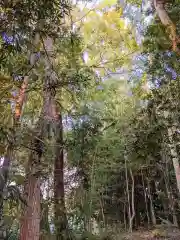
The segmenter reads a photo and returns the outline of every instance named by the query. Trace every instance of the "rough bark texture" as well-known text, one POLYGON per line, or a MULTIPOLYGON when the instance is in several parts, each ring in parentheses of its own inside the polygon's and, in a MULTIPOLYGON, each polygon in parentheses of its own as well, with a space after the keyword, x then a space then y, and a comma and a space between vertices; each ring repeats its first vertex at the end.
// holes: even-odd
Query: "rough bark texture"
MULTIPOLYGON (((21 222, 20 235, 20 240, 39 240, 40 236, 40 228, 41 204, 40 206, 41 201, 40 180, 40 176, 39 172, 40 162, 42 154, 43 149, 42 142, 38 139, 42 139, 42 132, 38 135, 37 139, 36 136, 32 141, 32 148, 36 150, 31 152, 28 163, 26 171, 26 178, 24 188, 24 197, 26 201, 27 205, 24 206, 24 210, 22 214, 21 222)), ((37 129, 39 125, 38 123, 37 127, 37 129)))
POLYGON ((40 174, 37 172, 40 171, 41 163, 41 157, 43 150, 43 142, 44 138, 49 136, 50 132, 50 128, 54 128, 57 138, 56 143, 57 147, 56 152, 56 156, 54 166, 54 188, 55 210, 55 215, 56 239, 67 239, 68 234, 67 227, 67 221, 65 208, 64 193, 64 177, 63 173, 64 169, 64 160, 62 146, 63 137, 62 135, 63 131, 62 126, 62 117, 58 113, 56 106, 55 97, 55 87, 56 79, 52 68, 53 62, 53 42, 51 38, 47 37, 45 40, 41 39, 43 43, 45 55, 44 61, 45 67, 44 85, 43 92, 43 107, 42 112, 37 129, 39 142, 36 142, 37 138, 32 142, 33 148, 37 150, 31 153, 28 164, 27 179, 25 186, 25 190, 27 198, 27 205, 24 210, 21 227, 21 234, 20 240, 39 240, 40 236, 40 218, 41 214, 40 212, 41 208, 40 199, 40 174))
POLYGON ((26 199, 28 203, 28 205, 25 210, 23 215, 20 233, 20 240, 39 240, 40 234, 40 180, 37 176, 33 175, 29 175, 27 179, 26 190, 27 194, 27 198, 26 199))
POLYGON ((67 220, 66 213, 64 194, 64 164, 63 143, 63 130, 62 117, 59 113, 59 116, 57 120, 57 133, 56 131, 57 136, 56 145, 57 145, 56 154, 54 165, 54 208, 55 220, 56 238, 57 240, 68 239, 69 239, 68 224, 67 220))
POLYGON ((56 144, 54 166, 54 206, 55 232, 57 240, 69 239, 68 223, 66 213, 65 205, 64 186, 64 165, 63 142, 63 131, 62 116, 59 112, 57 108, 55 99, 56 89, 56 84, 57 78, 54 74, 54 72, 52 68, 53 64, 53 42, 52 38, 48 37, 43 41, 44 48, 47 56, 45 60, 46 71, 47 87, 46 91, 48 91, 48 98, 45 99, 45 106, 49 113, 45 115, 50 118, 46 120, 50 123, 51 127, 54 128, 55 132, 56 144), (48 107, 50 104, 51 108, 48 107))
POLYGON ((41 181, 40 183, 41 171, 41 159, 43 152, 44 146, 43 141, 46 136, 48 132, 48 127, 50 119, 52 120, 54 116, 52 112, 53 106, 53 101, 51 93, 51 89, 47 87, 45 81, 44 88, 44 102, 41 116, 37 125, 37 133, 38 131, 37 137, 34 137, 32 144, 34 151, 30 155, 28 163, 27 170, 25 186, 25 195, 27 202, 27 206, 25 206, 21 224, 21 233, 20 240, 28 240, 32 239, 35 240, 40 238, 40 229, 41 207, 41 196, 40 187, 41 181))
MULTIPOLYGON (((26 171, 26 175, 24 187, 24 197, 26 201, 26 205, 23 210, 21 221, 20 234, 20 240, 39 240, 40 236, 40 213, 41 209, 40 202, 41 199, 40 194, 40 173, 39 175, 40 169, 39 170, 43 148, 43 144, 42 140, 44 135, 44 107, 39 121, 36 127, 37 131, 37 135, 32 140, 32 151, 29 158, 26 171)), ((37 46, 40 40, 39 33, 36 33, 33 43, 35 48, 37 46)), ((35 63, 35 54, 31 54, 30 59, 30 64, 33 66, 35 63)), ((20 102, 22 101, 22 97, 19 101, 20 102)), ((23 88, 22 92, 25 92, 23 88)), ((18 110, 17 112, 17 118, 18 116, 18 110)), ((17 107, 22 110, 19 106, 17 107)))

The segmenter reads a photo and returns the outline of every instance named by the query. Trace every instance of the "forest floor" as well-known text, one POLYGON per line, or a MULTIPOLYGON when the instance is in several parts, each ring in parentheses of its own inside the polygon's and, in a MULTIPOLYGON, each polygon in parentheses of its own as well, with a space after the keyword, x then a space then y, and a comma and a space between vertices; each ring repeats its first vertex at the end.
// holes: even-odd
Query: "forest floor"
POLYGON ((156 228, 158 229, 150 230, 144 230, 144 229, 136 231, 130 234, 131 233, 127 234, 127 233, 123 235, 119 238, 116 239, 119 240, 154 240, 180 240, 180 229, 174 228, 156 228))

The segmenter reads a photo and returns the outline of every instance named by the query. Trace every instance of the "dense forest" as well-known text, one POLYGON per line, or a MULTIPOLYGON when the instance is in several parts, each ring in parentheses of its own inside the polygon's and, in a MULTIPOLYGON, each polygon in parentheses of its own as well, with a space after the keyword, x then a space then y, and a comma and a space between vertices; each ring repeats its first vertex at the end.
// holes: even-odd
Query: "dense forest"
POLYGON ((0 240, 112 240, 131 239, 135 240, 152 239, 180 239, 180 114, 180 71, 179 67, 180 57, 180 0, 152 0, 96 0, 92 1, 50 0, 0 0, 0 7, 0 212, 0 240))

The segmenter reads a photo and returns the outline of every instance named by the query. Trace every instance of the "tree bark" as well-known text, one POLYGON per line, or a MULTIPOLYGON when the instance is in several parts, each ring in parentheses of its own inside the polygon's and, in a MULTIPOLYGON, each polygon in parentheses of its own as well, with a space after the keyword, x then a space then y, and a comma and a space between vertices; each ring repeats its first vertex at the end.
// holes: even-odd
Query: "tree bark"
POLYGON ((156 219, 155 212, 154 208, 153 203, 151 192, 150 182, 148 178, 147 179, 147 183, 149 198, 150 202, 151 216, 153 226, 157 225, 156 224, 156 219))
POLYGON ((129 232, 132 232, 132 228, 131 215, 131 205, 130 200, 129 185, 128 174, 127 163, 127 159, 125 155, 125 171, 126 185, 127 198, 128 202, 128 213, 129 227, 129 232))
POLYGON ((55 219, 56 239, 59 240, 68 239, 70 238, 68 228, 68 223, 66 213, 65 203, 64 182, 64 163, 63 142, 63 131, 62 116, 60 113, 57 120, 57 127, 56 136, 57 134, 56 144, 57 148, 56 149, 56 154, 54 164, 54 215, 55 219))
POLYGON ((28 162, 26 177, 25 188, 24 186, 27 205, 25 207, 22 219, 21 226, 20 240, 28 240, 32 239, 35 240, 39 240, 40 236, 40 230, 41 208, 41 200, 40 196, 41 194, 40 187, 41 183, 40 179, 41 175, 41 159, 44 149, 44 145, 43 141, 48 134, 49 137, 49 128, 48 130, 49 125, 52 125, 52 121, 54 118, 54 111, 51 110, 55 108, 54 107, 53 96, 50 88, 46 85, 49 83, 45 80, 44 87, 44 100, 42 113, 36 128, 38 133, 36 137, 32 141, 32 145, 35 150, 31 152, 28 162))
POLYGON ((25 77, 22 84, 18 95, 15 100, 15 107, 14 118, 13 129, 11 133, 11 136, 9 136, 9 142, 7 148, 5 156, 4 154, 4 159, 0 172, 0 239, 4 239, 6 236, 6 227, 4 224, 3 218, 4 198, 4 190, 6 186, 8 181, 8 177, 11 163, 13 159, 14 145, 15 129, 19 121, 22 114, 22 110, 24 103, 26 92, 28 85, 28 77, 25 77))
POLYGON ((58 113, 55 100, 56 88, 56 78, 54 74, 53 65, 53 41, 49 36, 44 40, 41 36, 41 40, 43 44, 45 55, 46 57, 44 58, 45 68, 44 84, 43 107, 42 114, 39 121, 39 125, 37 126, 38 138, 34 139, 33 144, 32 142, 33 147, 36 151, 32 153, 29 159, 28 167, 27 180, 25 188, 27 192, 27 205, 25 208, 24 215, 22 219, 21 234, 20 240, 29 240, 31 239, 36 240, 40 238, 40 208, 41 210, 40 201, 40 175, 38 174, 38 170, 41 166, 41 157, 43 150, 43 141, 45 137, 49 137, 50 133, 50 128, 55 130, 56 138, 56 149, 54 165, 54 208, 55 220, 56 238, 57 240, 64 239, 68 239, 67 219, 66 215, 64 193, 64 167, 63 142, 62 116, 58 113), (36 214, 34 211, 33 206, 36 206, 36 214), (37 228, 32 228, 35 224, 37 228), (36 195, 32 198, 32 194, 36 195), (37 139, 41 140, 37 142, 37 139))
POLYGON ((143 174, 142 170, 141 169, 142 181, 143 187, 144 197, 146 209, 146 213, 148 222, 148 228, 150 225, 150 220, 148 208, 147 200, 147 196, 145 186, 143 174))
POLYGON ((22 111, 26 97, 26 92, 28 85, 28 76, 25 76, 24 79, 23 83, 20 89, 19 95, 16 101, 15 114, 15 122, 18 123, 22 114, 22 111))
POLYGON ((175 205, 174 202, 173 196, 169 186, 169 184, 167 180, 167 174, 165 171, 164 176, 164 178, 166 191, 168 198, 170 214, 171 214, 173 218, 173 222, 174 226, 178 227, 178 222, 175 209, 174 206, 175 205))
POLYGON ((166 209, 169 213, 169 215, 173 217, 173 222, 174 226, 178 227, 178 222, 176 213, 175 204, 175 200, 172 191, 169 181, 169 163, 170 161, 168 151, 169 153, 167 146, 165 142, 163 140, 162 146, 161 157, 165 165, 163 173, 164 177, 165 188, 168 199, 168 203, 166 207, 166 209))
POLYGON ((49 95, 45 102, 45 106, 51 105, 51 108, 46 108, 49 109, 48 115, 52 118, 47 120, 49 120, 51 124, 51 127, 55 129, 55 134, 56 144, 54 166, 54 214, 55 232, 57 240, 70 239, 69 231, 68 228, 68 224, 65 205, 64 179, 64 163, 63 140, 63 131, 62 114, 58 110, 55 100, 56 88, 56 82, 57 80, 53 73, 54 73, 53 68, 52 70, 53 64, 53 38, 47 37, 43 43, 44 49, 48 59, 45 59, 45 64, 47 73, 47 77, 50 77, 50 81, 48 82, 48 86, 47 90, 49 95))
POLYGON ((180 194, 180 170, 179 161, 178 154, 177 152, 175 143, 173 139, 173 136, 176 130, 175 127, 169 127, 168 130, 169 146, 171 155, 174 168, 176 178, 177 186, 179 194, 180 194))
POLYGON ((40 236, 40 178, 35 175, 30 174, 27 178, 26 191, 25 189, 27 195, 26 200, 28 205, 25 209, 22 219, 22 222, 20 232, 20 240, 39 240, 40 236))
MULTIPOLYGON (((8 179, 9 169, 10 165, 12 161, 13 150, 14 146, 14 133, 15 129, 14 129, 10 137, 10 139, 9 143, 7 147, 6 153, 4 157, 4 159, 1 170, 0 177, 1 177, 0 182, 0 193, 2 194, 3 191, 8 179)), ((14 127, 15 128, 18 123, 22 114, 22 109, 24 104, 25 96, 28 85, 28 77, 25 77, 21 87, 18 95, 16 98, 15 103, 14 122, 14 127)))
POLYGON ((28 163, 26 171, 26 178, 24 186, 24 197, 26 201, 26 205, 24 206, 24 210, 22 214, 21 220, 20 235, 20 240, 39 240, 40 236, 40 232, 41 204, 40 206, 41 201, 41 197, 40 184, 41 184, 40 177, 40 163, 43 151, 43 146, 41 140, 43 138, 42 127, 39 126, 41 122, 41 118, 37 126, 38 131, 40 127, 41 130, 41 132, 32 141, 32 148, 34 149, 31 153, 29 157, 28 163))
POLYGON ((172 42, 173 48, 173 50, 179 54, 180 54, 180 51, 177 46, 178 40, 179 42, 176 32, 176 27, 174 23, 172 21, 167 12, 165 8, 166 0, 153 0, 154 6, 156 10, 157 14, 161 21, 163 25, 170 29, 170 38, 172 42))
POLYGON ((131 196, 131 207, 132 211, 130 212, 132 212, 130 220, 130 227, 132 233, 133 226, 133 222, 135 215, 134 199, 134 178, 131 168, 130 169, 130 173, 132 181, 131 196))
POLYGON ((154 6, 159 17, 163 25, 167 26, 172 25, 173 25, 173 23, 168 14, 165 8, 166 0, 154 0, 154 6))
MULTIPOLYGON (((124 213, 124 217, 123 215, 124 219, 124 227, 125 231, 127 231, 127 227, 126 214, 126 210, 127 212, 126 207, 126 202, 124 202, 124 208, 123 206, 124 213)), ((124 191, 124 195, 126 196, 126 191, 124 191)))
POLYGON ((3 165, 1 169, 0 176, 0 239, 6 239, 7 231, 7 227, 4 222, 4 216, 3 212, 4 208, 4 191, 7 184, 9 172, 10 164, 12 160, 13 152, 13 143, 9 143, 8 147, 7 148, 6 153, 4 157, 4 160, 3 165))
MULTIPOLYGON (((43 140, 45 136, 46 120, 49 116, 48 116, 51 105, 46 106, 46 99, 48 98, 48 94, 47 90, 46 81, 44 81, 44 89, 43 94, 44 100, 42 112, 39 120, 37 124, 36 129, 37 134, 32 140, 32 150, 29 157, 26 172, 26 178, 24 186, 24 195, 27 205, 24 206, 24 209, 22 214, 20 232, 20 240, 39 240, 40 236, 40 230, 41 208, 41 194, 40 187, 41 183, 40 179, 41 171, 40 166, 41 168, 41 159, 44 147, 43 140)), ((40 40, 40 36, 39 33, 36 33, 34 41, 34 46, 37 46, 40 40)), ((32 53, 30 61, 31 65, 35 65, 35 58, 32 53)))
MULTIPOLYGON (((49 214, 49 196, 45 199, 43 199, 43 195, 41 190, 41 215, 40 230, 41 230, 40 233, 40 240, 48 240, 50 237, 51 236, 50 231, 49 214)), ((48 196, 49 194, 49 187, 48 189, 48 196)), ((44 188, 43 189, 44 191, 44 188)))

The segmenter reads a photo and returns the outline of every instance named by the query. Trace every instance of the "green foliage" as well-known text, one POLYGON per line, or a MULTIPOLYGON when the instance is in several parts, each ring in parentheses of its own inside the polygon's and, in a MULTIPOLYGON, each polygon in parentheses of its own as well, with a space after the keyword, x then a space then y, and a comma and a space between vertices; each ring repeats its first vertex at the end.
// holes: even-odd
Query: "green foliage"
MULTIPOLYGON (((1 32, 16 39, 13 44, 7 42, 0 36, 0 114, 0 156, 5 156, 9 143, 13 141, 13 156, 8 177, 8 181, 16 186, 8 185, 3 189, 4 207, 4 215, 12 225, 12 230, 9 239, 18 239, 19 232, 20 206, 27 204, 22 197, 22 187, 27 176, 33 172, 27 172, 27 163, 33 163, 32 155, 37 151, 32 144, 41 131, 42 126, 46 126, 44 139, 40 139, 43 145, 42 158, 36 165, 37 176, 42 180, 42 196, 41 200, 42 212, 41 231, 45 235, 51 235, 50 224, 54 218, 53 175, 55 157, 59 156, 56 151, 57 147, 64 149, 65 168, 60 170, 65 174, 65 181, 61 180, 67 190, 65 197, 67 215, 70 227, 76 234, 80 234, 82 239, 101 239, 101 231, 105 233, 108 228, 116 224, 126 230, 130 226, 129 208, 132 212, 134 203, 135 217, 133 221, 133 228, 143 225, 152 225, 152 205, 157 222, 164 217, 173 221, 175 216, 180 219, 179 215, 178 195, 175 183, 175 176, 171 161, 172 152, 169 148, 168 128, 176 125, 178 131, 179 121, 179 57, 171 51, 171 44, 165 28, 157 20, 146 29, 142 48, 143 64, 143 72, 131 88, 130 82, 131 76, 130 72, 134 59, 140 49, 135 40, 134 31, 131 25, 125 21, 122 9, 117 7, 118 1, 99 1, 91 10, 86 5, 82 11, 78 5, 72 9, 68 1, 23 1, 0 3, 0 10, 4 17, 4 23, 0 28, 1 32), (64 132, 64 140, 57 144, 56 139, 59 133, 55 122, 48 128, 48 122, 39 121, 42 117, 46 109, 45 100, 51 101, 51 112, 55 101, 58 112, 63 116, 64 132), (12 105, 16 103, 12 96, 12 92, 19 92, 23 79, 25 75, 29 75, 29 83, 23 108, 23 113, 18 124, 14 125, 14 111, 12 105), (54 39, 54 50, 53 55, 50 60, 44 46, 43 38, 48 36, 54 39), (34 50, 38 51, 39 60, 32 66, 29 62, 29 56, 34 50), (32 44, 35 30, 41 33, 41 40, 37 47, 32 44), (48 85, 51 94, 47 96, 47 89, 44 84, 48 74, 49 80, 54 77, 55 81, 48 85), (172 74, 167 72, 168 67, 176 72, 176 81, 172 81, 172 74), (71 174, 71 170, 75 171, 75 176, 72 181, 67 174, 71 174), (92 226, 94 222, 98 225, 97 235, 92 226), (117 74, 120 70, 125 70, 123 77, 117 74), (47 73, 47 61, 51 63, 47 73), (87 59, 82 58, 86 52, 87 59), (67 116, 68 125, 64 123, 67 116), (147 86, 151 82, 152 89, 147 86), (17 81, 17 77, 22 79, 17 81)), ((179 18, 178 11, 179 7, 178 3, 167 6, 169 13, 178 26, 179 18)), ((179 136, 177 132, 173 138, 175 148, 179 154, 179 136)), ((127 1, 137 7, 141 6, 141 1, 127 1)))
POLYGON ((97 6, 95 11, 90 11, 85 18, 83 22, 79 22, 78 25, 80 24, 81 28, 80 28, 84 41, 84 49, 88 55, 87 65, 93 67, 98 70, 101 75, 105 75, 109 71, 115 71, 116 67, 119 68, 120 66, 127 65, 131 56, 138 48, 130 27, 131 26, 126 26, 125 21, 121 18, 122 14, 122 8, 116 9, 109 6, 114 4, 112 1, 110 5, 108 1, 103 1, 97 6))

